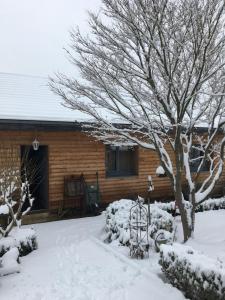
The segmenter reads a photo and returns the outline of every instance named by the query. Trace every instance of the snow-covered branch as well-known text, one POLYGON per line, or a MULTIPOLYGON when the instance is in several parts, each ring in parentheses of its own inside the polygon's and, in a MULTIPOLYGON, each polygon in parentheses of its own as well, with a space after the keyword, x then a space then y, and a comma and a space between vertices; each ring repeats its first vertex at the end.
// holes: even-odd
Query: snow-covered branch
POLYGON ((102 8, 99 14, 89 13, 89 24, 92 32, 87 37, 78 30, 71 30, 71 43, 67 50, 69 60, 79 69, 81 78, 77 79, 69 77, 60 73, 50 80, 50 86, 52 90, 63 98, 65 104, 68 108, 78 110, 90 116, 89 134, 106 143, 126 144, 131 143, 157 152, 160 162, 171 182, 179 209, 183 211, 181 216, 185 229, 184 235, 186 240, 190 235, 187 219, 188 215, 183 204, 182 175, 185 171, 192 202, 194 208, 196 183, 206 161, 210 161, 210 168, 209 173, 197 197, 202 199, 204 192, 204 197, 213 189, 221 174, 223 167, 223 157, 214 150, 218 135, 223 140, 223 128, 225 124, 225 34, 223 29, 225 24, 225 5, 223 0, 210 0, 202 1, 182 0, 178 1, 170 0, 102 0, 102 8), (191 166, 196 160, 199 164, 194 176, 191 170, 191 166), (200 153, 197 158, 191 157, 195 147, 200 153), (206 128, 201 133, 199 128, 206 128), (218 160, 213 159, 218 155, 218 160))
POLYGON ((0 234, 3 236, 7 236, 14 226, 20 226, 21 222, 21 217, 30 211, 34 200, 30 192, 30 185, 34 175, 35 171, 35 166, 31 164, 29 166, 27 160, 22 160, 22 168, 17 149, 12 146, 1 146, 0 149, 0 209, 0 215, 5 215, 7 221, 7 225, 0 224, 0 234), (26 210, 25 207, 25 203, 26 205, 26 210))

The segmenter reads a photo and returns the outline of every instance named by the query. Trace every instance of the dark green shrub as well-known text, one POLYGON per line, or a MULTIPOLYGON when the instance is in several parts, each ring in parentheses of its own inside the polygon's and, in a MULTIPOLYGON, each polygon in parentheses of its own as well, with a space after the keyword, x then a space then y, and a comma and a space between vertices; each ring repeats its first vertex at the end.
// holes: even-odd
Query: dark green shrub
POLYGON ((172 285, 183 291, 186 297, 193 300, 225 300, 225 269, 221 262, 211 259, 206 256, 194 251, 192 248, 178 244, 173 244, 172 246, 166 245, 162 245, 160 248, 160 258, 159 262, 162 267, 162 270, 172 285))
POLYGON ((24 256, 37 249, 37 237, 35 231, 32 229, 17 229, 13 230, 10 236, 0 238, 0 257, 2 256, 8 251, 12 248, 17 247, 19 251, 19 256, 24 256))

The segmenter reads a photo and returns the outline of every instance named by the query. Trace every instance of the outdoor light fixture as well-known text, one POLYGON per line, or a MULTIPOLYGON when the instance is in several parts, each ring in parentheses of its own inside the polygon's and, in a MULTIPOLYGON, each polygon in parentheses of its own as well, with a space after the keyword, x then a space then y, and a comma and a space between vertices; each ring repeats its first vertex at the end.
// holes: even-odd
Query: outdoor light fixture
POLYGON ((35 139, 32 143, 33 148, 36 152, 39 148, 39 142, 35 137, 35 139))

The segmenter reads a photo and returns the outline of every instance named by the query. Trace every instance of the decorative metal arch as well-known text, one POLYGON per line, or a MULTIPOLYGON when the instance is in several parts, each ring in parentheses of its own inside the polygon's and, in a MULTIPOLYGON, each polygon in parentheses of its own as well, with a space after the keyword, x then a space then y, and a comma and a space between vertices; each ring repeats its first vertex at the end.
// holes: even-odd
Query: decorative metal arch
POLYGON ((130 256, 133 258, 139 258, 143 259, 146 254, 148 255, 149 249, 149 239, 148 235, 149 219, 149 214, 148 210, 144 205, 144 199, 138 197, 134 206, 131 207, 130 212, 130 256))

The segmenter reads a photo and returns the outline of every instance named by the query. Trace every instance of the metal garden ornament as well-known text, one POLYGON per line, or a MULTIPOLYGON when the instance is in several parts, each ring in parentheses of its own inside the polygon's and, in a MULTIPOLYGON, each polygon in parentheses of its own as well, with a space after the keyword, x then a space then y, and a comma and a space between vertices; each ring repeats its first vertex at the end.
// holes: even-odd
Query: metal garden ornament
POLYGON ((130 213, 130 256, 133 258, 143 259, 147 254, 148 257, 149 247, 149 239, 148 235, 149 219, 149 215, 148 210, 144 205, 144 199, 140 197, 139 196, 135 203, 135 205, 131 208, 130 213))

